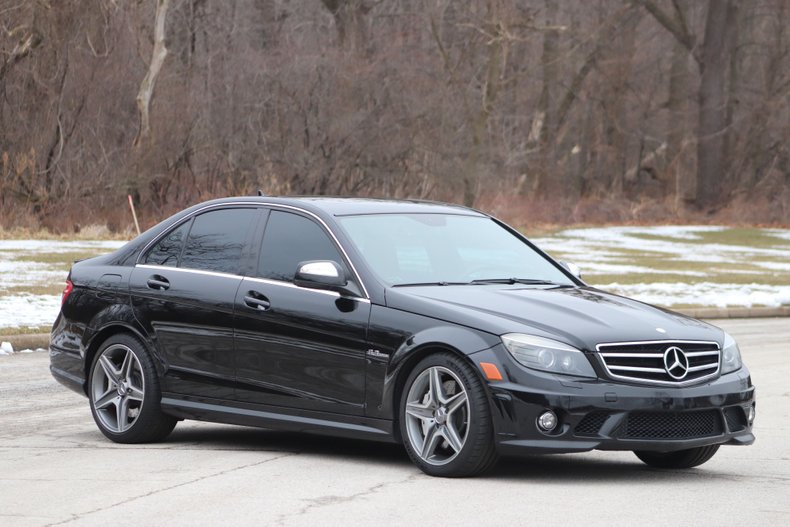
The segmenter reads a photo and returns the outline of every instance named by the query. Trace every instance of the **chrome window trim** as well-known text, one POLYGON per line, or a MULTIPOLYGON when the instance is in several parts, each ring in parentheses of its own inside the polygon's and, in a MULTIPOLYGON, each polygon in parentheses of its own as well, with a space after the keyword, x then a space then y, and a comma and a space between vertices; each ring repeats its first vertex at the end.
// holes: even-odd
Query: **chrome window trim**
POLYGON ((148 264, 135 264, 136 268, 148 269, 157 271, 160 270, 170 270, 180 272, 235 279, 240 282, 244 279, 265 284, 297 289, 338 298, 346 298, 363 303, 371 304, 369 299, 358 297, 345 297, 336 292, 324 290, 302 287, 287 281, 280 281, 227 273, 214 271, 185 268, 181 268, 148 264))
MULTIPOLYGON (((272 208, 289 210, 299 212, 309 216, 321 224, 329 234, 349 265, 356 281, 362 289, 364 297, 356 300, 370 300, 370 295, 353 262, 335 234, 325 221, 315 214, 307 210, 294 206, 267 202, 249 201, 240 201, 208 205, 198 209, 179 221, 175 228, 190 219, 203 212, 217 208, 232 208, 240 206, 268 207, 272 208)), ((150 249, 154 245, 162 238, 172 231, 172 226, 161 233, 143 247, 136 260, 135 266, 148 266, 152 264, 141 264, 140 260, 150 249)), ((290 284, 299 287, 287 282, 271 280, 271 284, 290 284)), ((160 268, 188 270, 186 268, 155 266, 160 268)), ((220 275, 229 275, 226 273, 216 273, 220 275)), ((234 277, 243 275, 230 275, 234 277)), ((248 278, 258 278, 244 276, 248 278)), ((308 289, 314 291, 319 290, 308 289)))
POLYGON ((297 285, 291 282, 255 277, 245 276, 244 279, 251 281, 265 284, 278 286, 312 292, 330 296, 337 298, 344 298, 369 304, 370 300, 366 298, 356 297, 344 296, 337 292, 319 289, 308 288, 297 285))
POLYGON ((184 272, 224 278, 232 278, 241 281, 244 277, 244 276, 236 274, 214 271, 197 269, 166 266, 151 264, 136 264, 134 267, 139 268, 155 270, 170 270, 178 272, 184 272))
MULTIPOLYGON (((721 369, 721 348, 717 342, 713 341, 666 339, 661 340, 614 342, 600 343, 596 345, 597 359, 611 379, 627 381, 635 384, 682 387, 703 383, 717 376, 721 369), (612 369, 623 371, 641 371, 650 372, 655 369, 655 373, 666 371, 651 368, 644 368, 617 366, 609 366, 605 360, 605 356, 619 356, 629 358, 639 357, 654 358, 663 357, 663 354, 647 353, 643 354, 633 353, 625 353, 621 354, 602 352, 600 348, 610 346, 649 345, 650 344, 685 344, 708 345, 716 349, 690 352, 686 355, 692 357, 696 356, 717 355, 717 360, 714 371, 707 375, 690 380, 681 382, 652 380, 613 373, 612 369)), ((704 365, 705 367, 694 367, 688 371, 700 371, 713 365, 704 365)))

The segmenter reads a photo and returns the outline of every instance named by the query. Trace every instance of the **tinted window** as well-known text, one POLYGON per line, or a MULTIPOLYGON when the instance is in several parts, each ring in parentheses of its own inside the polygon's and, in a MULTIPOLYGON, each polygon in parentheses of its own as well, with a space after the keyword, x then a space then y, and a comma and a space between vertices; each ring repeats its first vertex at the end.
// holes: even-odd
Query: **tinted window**
POLYGON ((256 209, 224 209, 205 213, 196 217, 191 228, 181 260, 181 267, 201 269, 235 274, 239 273, 242 253, 257 214, 256 209))
POLYGON ((337 249, 325 231, 315 222, 299 215, 278 211, 272 211, 268 220, 264 236, 259 263, 259 274, 263 277, 278 280, 292 281, 298 264, 303 261, 316 260, 332 260, 344 267, 343 260, 337 249))
POLYGON ((177 267, 178 263, 178 259, 181 253, 183 243, 190 226, 191 222, 187 221, 171 232, 158 242, 149 252, 146 256, 144 263, 149 264, 177 267))

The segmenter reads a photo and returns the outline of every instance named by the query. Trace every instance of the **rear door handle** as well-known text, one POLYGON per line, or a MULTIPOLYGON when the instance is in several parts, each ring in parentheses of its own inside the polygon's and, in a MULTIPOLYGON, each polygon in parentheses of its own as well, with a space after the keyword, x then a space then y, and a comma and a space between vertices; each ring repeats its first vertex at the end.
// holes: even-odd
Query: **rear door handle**
POLYGON ((257 292, 253 291, 249 291, 248 295, 244 296, 244 301, 247 306, 253 309, 264 311, 269 309, 271 305, 268 299, 263 295, 257 292))
POLYGON ((170 282, 164 277, 160 275, 153 275, 147 279, 147 284, 148 288, 156 290, 167 290, 170 286, 170 282))

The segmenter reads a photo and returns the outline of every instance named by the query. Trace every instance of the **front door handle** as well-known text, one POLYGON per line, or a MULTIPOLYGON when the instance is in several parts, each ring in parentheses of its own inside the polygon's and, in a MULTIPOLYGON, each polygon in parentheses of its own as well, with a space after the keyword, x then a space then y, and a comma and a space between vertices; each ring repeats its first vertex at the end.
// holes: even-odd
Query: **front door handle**
POLYGON ((245 305, 253 309, 264 311, 268 310, 271 306, 269 300, 263 295, 255 291, 249 291, 247 295, 244 298, 245 305))
POLYGON ((160 275, 153 275, 148 278, 147 283, 148 288, 156 290, 166 290, 170 288, 170 283, 168 279, 160 275))

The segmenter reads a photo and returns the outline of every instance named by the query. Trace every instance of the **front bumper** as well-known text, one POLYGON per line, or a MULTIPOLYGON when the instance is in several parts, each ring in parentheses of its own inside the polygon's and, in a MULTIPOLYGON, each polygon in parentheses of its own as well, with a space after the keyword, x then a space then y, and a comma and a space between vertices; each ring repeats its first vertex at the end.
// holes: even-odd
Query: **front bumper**
POLYGON ((501 454, 510 455, 541 453, 581 452, 592 450, 629 450, 672 451, 717 444, 746 445, 753 443, 755 439, 747 416, 749 409, 755 405, 755 390, 746 367, 700 385, 681 388, 620 383, 602 379, 581 379, 529 370, 508 359, 507 352, 497 347, 472 355, 474 362, 493 362, 502 368, 504 381, 488 382, 497 445, 501 454), (542 431, 537 424, 538 417, 549 409, 558 416, 558 425, 550 432, 542 431))

